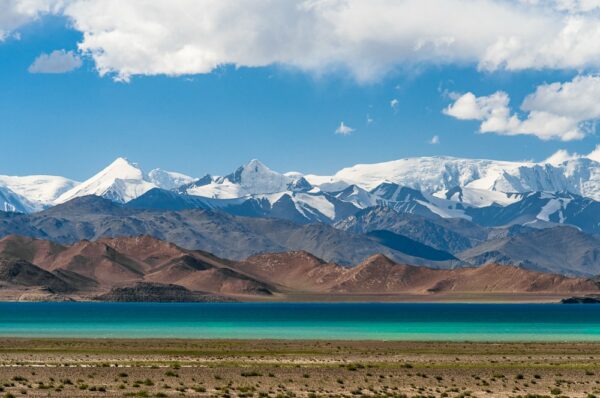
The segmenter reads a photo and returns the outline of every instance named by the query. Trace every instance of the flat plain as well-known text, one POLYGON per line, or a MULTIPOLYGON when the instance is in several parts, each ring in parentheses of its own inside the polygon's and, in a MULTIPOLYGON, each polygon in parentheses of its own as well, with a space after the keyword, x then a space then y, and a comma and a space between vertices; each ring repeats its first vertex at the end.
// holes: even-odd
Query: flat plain
POLYGON ((472 343, 357 341, 215 340, 184 340, 40 339, 2 338, 0 342, 0 397, 247 397, 358 397, 365 396, 388 397, 589 397, 600 396, 600 344, 588 343, 472 343))

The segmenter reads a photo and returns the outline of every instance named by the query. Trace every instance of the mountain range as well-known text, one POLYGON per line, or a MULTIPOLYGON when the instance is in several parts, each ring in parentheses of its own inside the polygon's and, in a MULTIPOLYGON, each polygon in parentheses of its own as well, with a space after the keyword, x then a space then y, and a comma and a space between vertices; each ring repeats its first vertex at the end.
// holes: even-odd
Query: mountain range
POLYGON ((345 168, 329 177, 295 172, 277 173, 255 159, 224 176, 205 175, 197 178, 158 169, 146 173, 135 163, 120 157, 102 171, 81 183, 63 177, 41 176, 16 177, 0 176, 0 237, 15 234, 67 244, 84 240, 145 235, 171 242, 189 250, 202 250, 227 259, 238 261, 253 255, 301 250, 346 267, 355 266, 373 255, 382 254, 399 263, 447 269, 495 264, 513 265, 537 271, 589 277, 600 274, 600 166, 596 160, 582 157, 551 163, 515 162, 437 157, 423 157, 345 168))
POLYGON ((9 236, 0 240, 0 298, 18 300, 35 300, 171 301, 238 300, 285 300, 312 297, 318 299, 359 299, 363 297, 393 298, 405 296, 433 299, 440 296, 459 297, 463 295, 500 295, 505 294, 563 296, 582 293, 597 293, 600 289, 596 283, 590 280, 524 270, 512 266, 488 265, 477 268, 462 268, 451 270, 441 270, 396 263, 382 255, 373 255, 354 267, 346 267, 325 261, 303 251, 256 255, 240 261, 225 260, 205 252, 184 249, 173 244, 146 236, 123 238, 104 238, 93 241, 84 240, 68 245, 18 236, 9 236))

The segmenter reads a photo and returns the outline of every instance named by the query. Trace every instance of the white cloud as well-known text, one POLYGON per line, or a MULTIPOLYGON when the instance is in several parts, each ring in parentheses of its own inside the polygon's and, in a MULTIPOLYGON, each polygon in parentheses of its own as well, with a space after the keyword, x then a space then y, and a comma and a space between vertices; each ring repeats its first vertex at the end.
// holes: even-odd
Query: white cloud
POLYGON ((0 0, 0 43, 11 36, 19 38, 19 34, 14 30, 32 21, 44 14, 55 13, 60 12, 64 1, 62 0, 0 0))
POLYGON ((555 165, 559 165, 565 162, 566 161, 572 160, 580 157, 581 156, 576 153, 571 153, 564 149, 560 149, 553 154, 541 163, 545 163, 555 165))
POLYGON ((397 111, 399 107, 399 100, 394 98, 390 102, 390 106, 394 112, 398 112, 397 111))
POLYGON ((56 50, 49 54, 43 53, 37 57, 27 70, 31 73, 65 73, 79 68, 82 64, 81 58, 76 54, 71 51, 60 50, 56 50))
POLYGON ((481 121, 479 129, 481 133, 495 133, 503 135, 534 135, 543 140, 558 139, 565 141, 581 139, 595 130, 595 121, 600 118, 600 76, 578 76, 569 82, 546 84, 538 86, 535 92, 525 97, 520 109, 527 114, 522 119, 509 108, 509 95, 500 91, 488 96, 476 97, 473 93, 469 92, 461 96, 444 110, 445 114, 461 120, 476 120, 481 121))
POLYGON ((373 117, 369 114, 367 114, 366 119, 366 121, 367 125, 371 125, 374 121, 373 117))
POLYGON ((593 160, 597 162, 600 162, 600 145, 597 145, 595 149, 586 156, 589 159, 593 160))
POLYGON ((570 152, 564 149, 557 150, 556 152, 549 157, 540 163, 546 163, 554 165, 559 165, 567 161, 579 159, 589 159, 600 163, 600 145, 598 145, 591 152, 586 155, 581 155, 575 152, 570 152))
POLYGON ((436 145, 440 143, 440 139, 438 135, 434 135, 429 141, 430 144, 435 145, 436 145))
POLYGON ((449 115, 461 120, 483 120, 490 117, 495 112, 499 109, 507 108, 509 100, 508 95, 503 92, 497 92, 492 95, 484 97, 476 97, 473 93, 469 92, 466 94, 456 97, 455 102, 444 111, 445 114, 449 115))
POLYGON ((349 135, 355 131, 355 129, 348 126, 344 124, 343 120, 335 131, 336 134, 345 135, 349 135))
POLYGON ((140 1, 104 0, 1 0, 0 5, 0 39, 5 37, 20 26, 46 13, 56 13, 70 18, 72 27, 83 33, 80 50, 90 54, 100 74, 110 74, 124 81, 136 75, 183 75, 208 73, 225 64, 246 67, 284 65, 319 74, 341 69, 348 71, 359 81, 371 81, 400 66, 413 66, 425 63, 444 64, 475 64, 486 70, 504 69, 513 70, 548 68, 600 69, 600 17, 598 0, 402 0, 252 0, 162 0, 140 1))

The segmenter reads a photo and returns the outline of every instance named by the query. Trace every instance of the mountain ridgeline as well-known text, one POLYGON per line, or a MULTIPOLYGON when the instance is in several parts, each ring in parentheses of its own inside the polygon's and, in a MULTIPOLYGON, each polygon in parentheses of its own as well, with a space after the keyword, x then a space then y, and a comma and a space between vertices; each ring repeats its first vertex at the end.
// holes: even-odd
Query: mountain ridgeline
POLYGON ((446 270, 498 264, 520 267, 534 271, 584 277, 600 275, 600 169, 600 162, 586 158, 574 158, 558 164, 431 157, 404 159, 384 163, 349 167, 329 177, 295 172, 277 173, 255 159, 224 176, 205 175, 197 178, 158 169, 146 173, 136 164, 121 157, 99 173, 81 183, 63 177, 43 176, 0 176, 0 237, 17 235, 69 245, 83 241, 148 236, 177 245, 185 250, 202 251, 233 261, 241 261, 256 254, 304 251, 339 266, 353 268, 375 255, 383 255, 396 263, 446 270))

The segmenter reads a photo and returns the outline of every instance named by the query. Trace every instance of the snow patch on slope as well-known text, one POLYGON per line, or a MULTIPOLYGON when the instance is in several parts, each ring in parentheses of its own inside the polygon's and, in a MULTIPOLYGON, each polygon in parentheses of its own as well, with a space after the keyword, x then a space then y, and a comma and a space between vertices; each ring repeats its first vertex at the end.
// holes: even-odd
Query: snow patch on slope
POLYGON ((464 203, 476 207, 486 207, 495 204, 505 206, 516 202, 523 198, 521 194, 515 194, 471 188, 462 188, 459 190, 444 190, 432 193, 432 195, 437 198, 446 199, 456 202, 464 203))
POLYGON ((559 212, 559 223, 564 223, 565 219, 563 213, 563 211, 568 205, 571 201, 571 199, 563 198, 552 198, 545 204, 536 218, 543 221, 550 221, 550 217, 557 212, 559 212))
POLYGON ((322 214, 331 220, 334 220, 336 216, 335 206, 322 195, 314 195, 301 193, 297 193, 293 198, 294 202, 300 204, 304 208, 302 205, 306 204, 312 208, 317 210, 322 214))
POLYGON ((0 187, 0 211, 7 212, 13 212, 28 213, 34 211, 35 206, 25 198, 17 194, 9 189, 5 187, 0 187))

